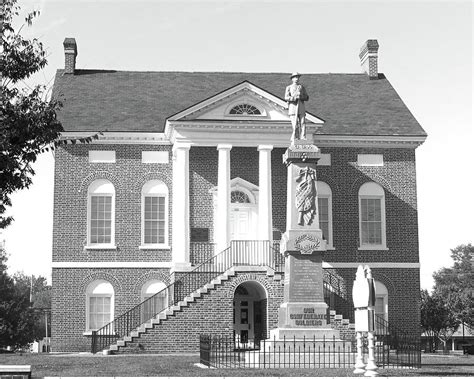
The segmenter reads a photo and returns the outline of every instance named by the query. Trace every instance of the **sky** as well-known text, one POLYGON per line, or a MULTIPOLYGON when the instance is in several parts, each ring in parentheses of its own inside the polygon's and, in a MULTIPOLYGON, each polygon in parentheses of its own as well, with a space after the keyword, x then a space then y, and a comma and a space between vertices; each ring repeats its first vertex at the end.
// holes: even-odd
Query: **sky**
MULTIPOLYGON (((78 45, 77 67, 84 69, 109 69, 139 71, 218 71, 249 72, 360 73, 359 49, 367 39, 377 39, 379 43, 379 72, 383 72, 412 113, 428 134, 427 141, 416 150, 421 287, 429 289, 433 286, 432 272, 451 265, 450 250, 461 244, 474 243, 473 159, 472 148, 474 143, 472 90, 473 66, 473 6, 471 1, 251 1, 193 1, 41 0, 19 0, 23 11, 40 10, 40 16, 32 26, 23 28, 25 36, 39 38, 48 50, 48 66, 29 80, 26 85, 38 83, 52 86, 56 69, 64 67, 63 39, 74 36, 78 45)), ((52 153, 44 153, 34 165, 36 175, 30 188, 14 194, 9 212, 16 220, 0 236, 5 241, 10 272, 22 271, 26 274, 41 275, 51 279, 51 266, 54 159, 52 153)))

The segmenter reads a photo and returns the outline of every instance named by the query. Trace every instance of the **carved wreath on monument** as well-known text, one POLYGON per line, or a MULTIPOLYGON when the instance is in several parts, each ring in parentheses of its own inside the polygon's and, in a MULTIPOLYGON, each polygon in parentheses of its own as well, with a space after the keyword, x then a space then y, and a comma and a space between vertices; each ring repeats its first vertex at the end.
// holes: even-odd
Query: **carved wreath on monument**
POLYGON ((317 194, 316 187, 316 171, 310 167, 300 168, 296 181, 298 183, 296 189, 296 207, 299 213, 298 224, 302 226, 305 225, 311 225, 312 222, 316 213, 316 205, 315 203, 317 194))

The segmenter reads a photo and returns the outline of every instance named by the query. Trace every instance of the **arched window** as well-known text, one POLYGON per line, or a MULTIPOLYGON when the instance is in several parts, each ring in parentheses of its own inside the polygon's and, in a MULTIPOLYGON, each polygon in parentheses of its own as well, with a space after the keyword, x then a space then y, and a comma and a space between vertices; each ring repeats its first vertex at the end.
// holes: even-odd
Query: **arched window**
POLYGON ((367 182, 360 187, 359 192, 359 208, 360 242, 360 249, 386 249, 386 237, 385 214, 385 194, 384 190, 379 184, 372 182, 367 182))
POLYGON ((153 247, 167 247, 168 243, 168 187, 161 181, 157 180, 153 180, 146 183, 142 189, 142 246, 153 247))
POLYGON ((86 292, 86 330, 88 331, 97 330, 112 321, 114 317, 114 290, 112 285, 108 282, 104 280, 96 280, 88 285, 86 292))
POLYGON ((378 334, 383 334, 387 332, 382 326, 385 323, 382 321, 388 321, 388 291, 386 286, 382 283, 378 281, 375 281, 375 289, 376 287, 375 296, 375 315, 376 321, 375 319, 376 330, 378 334))
POLYGON ((243 104, 239 104, 233 107, 229 112, 229 114, 234 115, 261 115, 261 111, 256 107, 250 104, 244 103, 243 104))
POLYGON ((142 322, 152 319, 155 315, 159 313, 167 307, 167 292, 162 290, 166 289, 166 285, 162 282, 157 280, 150 280, 143 285, 141 293, 141 298, 142 302, 148 299, 151 299, 144 303, 143 302, 142 313, 142 322))
POLYGON ((333 248, 332 216, 332 193, 331 189, 328 184, 317 180, 318 203, 319 219, 320 230, 321 229, 323 233, 323 237, 327 242, 327 248, 333 248))
POLYGON ((88 189, 88 221, 87 244, 89 245, 109 247, 114 245, 115 241, 115 227, 114 223, 115 213, 115 189, 112 183, 105 179, 99 179, 91 183, 88 189))
POLYGON ((235 190, 231 192, 231 203, 251 203, 251 202, 248 195, 245 192, 237 190, 235 190))

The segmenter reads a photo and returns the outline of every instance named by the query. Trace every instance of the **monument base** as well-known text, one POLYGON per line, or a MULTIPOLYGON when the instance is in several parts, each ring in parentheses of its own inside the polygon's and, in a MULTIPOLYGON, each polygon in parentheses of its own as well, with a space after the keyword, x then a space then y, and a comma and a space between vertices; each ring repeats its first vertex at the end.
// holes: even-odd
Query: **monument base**
POLYGON ((278 313, 278 328, 301 328, 304 330, 308 328, 313 328, 326 327, 327 323, 327 311, 328 305, 324 302, 309 302, 305 303, 301 302, 286 302, 281 304, 278 313))
POLYGON ((270 331, 270 342, 275 340, 278 341, 288 340, 289 341, 304 341, 309 342, 314 340, 317 341, 334 341, 332 340, 340 341, 340 332, 330 327, 322 327, 320 328, 277 328, 270 331))

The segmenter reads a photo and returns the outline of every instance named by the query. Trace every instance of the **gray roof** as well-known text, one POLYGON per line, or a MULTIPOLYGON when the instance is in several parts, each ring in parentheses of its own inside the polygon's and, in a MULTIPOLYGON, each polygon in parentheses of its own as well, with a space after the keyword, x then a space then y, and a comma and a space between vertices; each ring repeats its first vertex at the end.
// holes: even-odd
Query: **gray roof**
MULTIPOLYGON (((162 132, 167 118, 189 107, 245 81, 249 82, 278 97, 283 99, 285 88, 290 82, 288 73, 239 73, 205 72, 145 72, 90 70, 77 70, 74 75, 64 73, 64 70, 58 70, 56 75, 53 96, 62 100, 64 107, 58 114, 65 131, 103 131, 162 132)), ((384 75, 380 74, 378 80, 370 80, 366 74, 304 74, 301 78, 301 82, 306 88, 310 98, 306 105, 307 111, 326 121, 320 133, 335 135, 381 135, 426 136, 425 132, 405 105, 384 75)))

